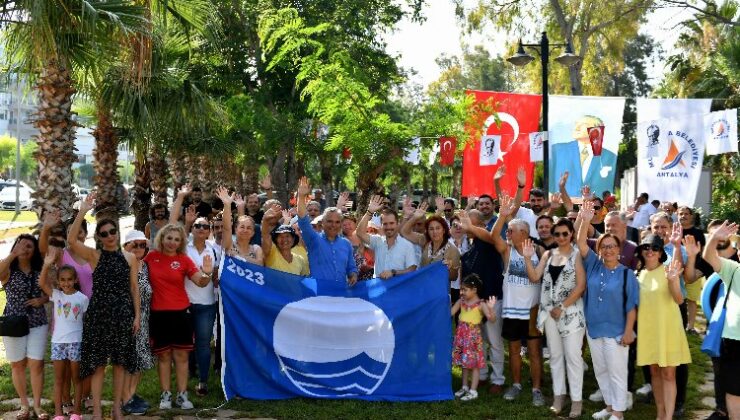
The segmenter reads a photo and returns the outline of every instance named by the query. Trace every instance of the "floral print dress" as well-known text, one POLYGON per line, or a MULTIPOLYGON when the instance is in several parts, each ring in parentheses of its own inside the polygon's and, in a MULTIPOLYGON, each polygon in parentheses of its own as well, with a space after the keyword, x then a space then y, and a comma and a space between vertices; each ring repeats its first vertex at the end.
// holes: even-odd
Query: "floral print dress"
MULTIPOLYGON (((557 277, 553 278, 550 268, 552 257, 552 253, 546 265, 542 282, 540 305, 537 322, 537 327, 540 331, 544 331, 544 324, 552 309, 563 303, 568 297, 576 286, 576 278, 575 269, 579 251, 574 246, 569 254, 565 264, 557 277)), ((564 337, 577 331, 585 329, 586 326, 583 308, 583 301, 580 297, 573 305, 568 306, 560 317, 556 322, 560 335, 564 337)))

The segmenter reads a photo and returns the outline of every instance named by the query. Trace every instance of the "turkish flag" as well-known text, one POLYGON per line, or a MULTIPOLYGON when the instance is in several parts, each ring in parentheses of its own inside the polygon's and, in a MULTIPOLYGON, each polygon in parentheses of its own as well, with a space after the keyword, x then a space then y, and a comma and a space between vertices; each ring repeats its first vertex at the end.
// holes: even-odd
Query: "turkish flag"
POLYGON ((528 197, 528 192, 531 188, 534 167, 534 163, 530 162, 529 143, 529 133, 539 131, 539 120, 542 101, 541 95, 533 95, 480 91, 466 91, 475 96, 475 105, 479 110, 477 117, 465 128, 470 137, 463 154, 462 195, 467 197, 488 194, 495 197, 493 178, 501 164, 506 165, 506 172, 500 183, 503 190, 513 197, 516 193, 518 183, 516 177, 518 168, 524 167, 526 175, 525 201, 528 197), (488 135, 501 135, 499 161, 494 165, 480 166, 480 157, 481 137, 488 135), (500 127, 495 122, 494 109, 500 121, 500 127))
POLYGON ((602 152, 603 144, 604 130, 604 126, 602 125, 588 128, 588 132, 589 138, 594 156, 601 156, 602 152))
POLYGON ((439 137, 440 163, 441 166, 449 166, 453 165, 457 146, 455 137, 439 137))

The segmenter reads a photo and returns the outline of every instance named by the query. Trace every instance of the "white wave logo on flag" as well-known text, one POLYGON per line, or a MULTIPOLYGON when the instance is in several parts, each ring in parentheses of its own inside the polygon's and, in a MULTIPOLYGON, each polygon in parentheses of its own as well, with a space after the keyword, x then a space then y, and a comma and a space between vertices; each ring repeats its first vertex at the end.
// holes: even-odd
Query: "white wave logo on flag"
POLYGON ((330 398, 372 394, 381 384, 390 368, 395 348, 395 336, 392 323, 383 311, 373 304, 363 299, 323 296, 316 296, 291 303, 282 308, 273 325, 273 347, 280 363, 281 370, 299 390, 310 396, 330 398))

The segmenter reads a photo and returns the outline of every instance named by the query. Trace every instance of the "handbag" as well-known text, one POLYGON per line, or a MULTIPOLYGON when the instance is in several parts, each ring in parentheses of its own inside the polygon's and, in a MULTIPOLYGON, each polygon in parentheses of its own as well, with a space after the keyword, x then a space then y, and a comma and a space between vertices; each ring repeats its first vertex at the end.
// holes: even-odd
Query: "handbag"
POLYGON ((24 315, 13 315, 9 316, 0 316, 0 336, 7 337, 22 337, 28 335, 30 331, 29 326, 28 317, 24 315))
POLYGON ((726 308, 732 288, 732 284, 737 267, 733 272, 728 286, 725 290, 724 302, 723 303, 722 308, 713 312, 708 326, 706 335, 702 343, 701 351, 711 357, 719 357, 722 338, 722 334, 726 318, 726 308))

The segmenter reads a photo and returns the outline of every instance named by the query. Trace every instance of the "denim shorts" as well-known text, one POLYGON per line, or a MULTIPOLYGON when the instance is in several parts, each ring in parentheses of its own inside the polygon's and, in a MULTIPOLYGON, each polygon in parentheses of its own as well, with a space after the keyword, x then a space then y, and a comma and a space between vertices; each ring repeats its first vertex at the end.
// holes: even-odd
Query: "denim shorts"
POLYGON ((75 362, 79 362, 81 358, 81 345, 80 341, 75 343, 51 343, 51 361, 58 361, 67 360, 75 362))

